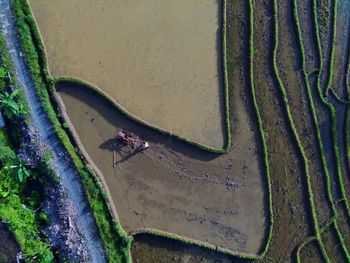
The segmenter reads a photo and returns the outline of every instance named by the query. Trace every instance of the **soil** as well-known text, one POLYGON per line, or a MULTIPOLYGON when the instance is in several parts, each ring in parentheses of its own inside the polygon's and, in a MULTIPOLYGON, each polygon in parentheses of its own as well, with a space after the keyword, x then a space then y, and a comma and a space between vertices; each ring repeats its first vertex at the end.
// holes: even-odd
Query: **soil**
MULTIPOLYGON (((227 12, 228 48, 227 52, 230 99, 231 124, 233 128, 233 146, 227 155, 210 154, 162 134, 141 126, 122 115, 106 100, 84 86, 63 82, 58 83, 56 88, 63 100, 70 119, 87 152, 103 174, 108 185, 123 228, 130 233, 147 228, 153 228, 206 242, 238 252, 256 254, 260 252, 266 237, 267 223, 265 174, 262 165, 262 154, 256 128, 256 117, 252 107, 248 81, 249 13, 247 1, 228 0, 227 12), (114 140, 115 129, 125 129, 149 141, 151 148, 136 153, 114 140)), ((326 194, 325 176, 322 166, 308 99, 302 78, 292 18, 292 0, 278 2, 278 21, 280 29, 277 65, 288 96, 284 100, 274 77, 272 56, 274 31, 273 26, 272 0, 254 1, 254 82, 257 100, 267 140, 272 189, 274 225, 270 247, 265 258, 255 262, 290 262, 294 260, 296 249, 307 238, 314 235, 306 186, 305 164, 292 133, 286 114, 286 101, 290 107, 293 120, 307 159, 318 220, 321 228, 330 219, 331 214, 326 194)), ((183 244, 173 240, 142 234, 137 234, 131 251, 135 262, 245 262, 239 259, 225 256, 202 248, 183 244)), ((332 184, 331 190, 334 200, 340 199, 330 127, 330 117, 328 109, 323 105, 316 91, 316 74, 312 74, 317 68, 319 63, 314 43, 310 0, 299 0, 299 14, 307 60, 306 64, 325 151, 332 184)), ((342 55, 347 49, 347 21, 349 17, 343 1, 339 1, 335 74, 335 88, 343 98, 344 92, 339 83, 343 78, 346 56, 342 55)), ((322 241, 332 262, 345 262, 345 256, 341 249, 333 224, 322 233, 322 241)), ((328 73, 330 44, 330 29, 322 27, 322 50, 324 57, 324 68, 321 75, 321 84, 324 91, 328 73)), ((318 242, 313 241, 305 245, 300 254, 302 262, 322 262, 318 242)), ((337 223, 349 247, 349 219, 346 214, 343 202, 336 202, 336 208, 340 215, 337 223)), ((340 151, 345 154, 343 133, 344 107, 333 99, 328 98, 337 109, 340 151)), ((344 155, 341 160, 343 177, 349 194, 350 184, 344 155)), ((332 24, 330 19, 325 25, 332 24)), ((164 114, 160 107, 159 114, 164 114)))
POLYGON ((134 239, 133 245, 131 250, 133 257, 134 263, 184 263, 227 263, 232 262, 232 259, 226 255, 221 254, 216 252, 203 249, 196 246, 186 245, 179 242, 173 241, 171 242, 167 239, 152 236, 148 235, 137 235, 134 239))
POLYGON ((43 38, 47 53, 50 72, 54 77, 68 76, 84 80, 100 88, 130 113, 152 124, 199 143, 222 149, 226 143, 224 121, 224 90, 222 68, 221 32, 222 16, 221 0, 193 0, 163 1, 155 0, 107 1, 33 0, 29 1, 43 38))
POLYGON ((233 137, 233 147, 227 155, 217 155, 203 151, 139 125, 124 116, 106 101, 86 87, 61 82, 57 88, 64 102, 69 116, 87 152, 104 175, 118 211, 120 221, 125 230, 132 233, 138 229, 153 228, 206 242, 238 252, 258 253, 265 235, 265 222, 266 218, 263 174, 261 170, 254 131, 240 96, 235 96, 235 114, 237 130, 233 137), (125 129, 149 142, 150 148, 142 152, 132 152, 129 148, 122 145, 114 138, 116 129, 125 129))
POLYGON ((206 242, 238 252, 257 254, 264 244, 267 219, 265 174, 262 168, 262 155, 255 125, 254 113, 251 106, 248 92, 246 63, 239 64, 241 51, 246 48, 243 41, 245 37, 243 30, 236 37, 231 30, 228 37, 229 78, 233 133, 232 137, 233 145, 229 153, 224 155, 211 154, 139 125, 125 117, 116 110, 104 99, 98 96, 86 87, 62 82, 56 86, 62 98, 69 116, 87 152, 104 175, 116 206, 121 224, 125 230, 132 233, 138 229, 153 228, 206 242), (114 138, 116 129, 126 129, 148 141, 151 147, 145 151, 134 154, 129 149, 119 145, 114 138))
POLYGON ((16 262, 16 256, 20 251, 20 250, 19 246, 13 235, 4 223, 0 223, 0 262, 3 263, 11 263, 16 262))

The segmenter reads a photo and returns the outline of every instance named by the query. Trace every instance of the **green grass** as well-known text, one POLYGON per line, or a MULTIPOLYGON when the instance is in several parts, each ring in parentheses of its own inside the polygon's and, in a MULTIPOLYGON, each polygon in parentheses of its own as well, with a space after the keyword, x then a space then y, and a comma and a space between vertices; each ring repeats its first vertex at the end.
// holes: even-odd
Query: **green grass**
MULTIPOLYGON (((29 182, 18 183, 12 173, 5 169, 5 166, 16 165, 19 161, 14 150, 14 143, 10 141, 7 129, 4 128, 0 130, 0 158, 1 162, 0 169, 0 219, 7 224, 13 233, 24 255, 27 262, 53 262, 53 254, 48 244, 48 241, 41 229, 43 227, 40 222, 40 216, 42 212, 35 213, 31 204, 35 204, 37 208, 40 204, 35 196, 38 196, 33 193, 33 196, 26 197, 22 194, 27 188, 29 182)), ((11 60, 2 35, 0 33, 0 64, 2 69, 9 73, 13 81, 12 83, 18 89, 17 85, 14 81, 15 77, 11 60)), ((19 93, 17 97, 18 104, 23 106, 26 112, 28 108, 25 102, 23 93, 19 93)), ((3 92, 3 88, 9 84, 2 74, 0 77, 0 93, 3 92)), ((32 174, 37 173, 41 171, 32 171, 32 174)), ((8 123, 10 129, 12 125, 8 123)), ((13 136, 10 138, 17 138, 13 136)))
POLYGON ((29 206, 25 206, 25 201, 22 192, 25 190, 26 184, 19 184, 15 179, 4 167, 15 164, 18 160, 11 144, 8 138, 6 129, 0 129, 0 159, 3 163, 0 169, 0 218, 2 222, 6 223, 14 234, 16 239, 28 262, 52 262, 53 258, 53 254, 43 233, 42 232, 42 225, 40 225, 38 215, 29 206))
MULTIPOLYGON (((47 61, 40 35, 31 13, 27 1, 15 0, 11 0, 21 44, 27 62, 44 108, 48 114, 51 121, 57 133, 71 157, 76 167, 80 174, 92 210, 96 219, 105 250, 111 262, 131 261, 129 251, 131 240, 124 232, 118 222, 113 220, 110 216, 108 205, 108 201, 103 191, 95 184, 99 185, 98 181, 91 170, 82 161, 72 145, 68 137, 57 118, 50 101, 48 92, 50 93, 54 88, 53 86, 55 81, 71 81, 90 86, 92 88, 108 99, 108 96, 104 94, 96 88, 80 80, 74 79, 59 78, 54 81, 50 76, 47 70, 47 61)), ((225 115, 228 141, 225 149, 217 149, 197 144, 175 135, 169 134, 189 143, 211 152, 224 153, 229 150, 231 143, 230 119, 228 105, 228 95, 226 49, 226 8, 224 8, 223 17, 223 40, 222 45, 224 56, 225 101, 226 109, 225 115)), ((260 118, 260 134, 262 137, 266 175, 266 180, 268 181, 269 197, 270 224, 267 241, 261 254, 257 256, 238 253, 225 249, 221 249, 222 252, 244 258, 249 258, 253 259, 263 257, 267 250, 271 239, 273 218, 272 214, 271 191, 267 152, 267 148, 260 118)), ((216 250, 221 250, 209 244, 198 242, 174 235, 154 230, 144 230, 146 232, 182 241, 182 242, 194 244, 216 250)), ((117 105, 116 106, 125 114, 137 121, 140 122, 117 105)), ((226 7, 226 0, 223 0, 223 6, 226 7)), ((260 116, 257 107, 256 109, 258 116, 260 116)), ((140 123, 149 127, 147 123, 140 123)), ((159 129, 156 126, 151 128, 159 129)))
POLYGON ((278 4, 277 0, 274 0, 273 3, 274 28, 274 38, 273 61, 273 65, 274 75, 276 80, 283 99, 283 104, 291 130, 292 135, 297 145, 298 150, 303 161, 303 166, 305 177, 306 177, 307 193, 311 215, 312 224, 313 228, 313 235, 315 236, 323 257, 326 262, 330 262, 329 258, 325 250, 323 242, 321 238, 320 229, 318 221, 312 189, 311 184, 311 180, 309 172, 309 161, 306 156, 296 128, 294 123, 290 109, 289 102, 287 98, 287 94, 285 86, 279 74, 279 69, 277 63, 277 57, 279 42, 279 35, 278 12, 278 4))
POLYGON ((42 105, 48 116, 56 132, 73 162, 75 167, 79 173, 83 185, 100 234, 107 257, 110 262, 131 262, 130 249, 132 238, 126 235, 117 221, 112 218, 106 198, 106 196, 97 178, 92 172, 90 168, 85 165, 76 151, 64 129, 61 125, 51 104, 50 97, 48 92, 53 89, 53 83, 48 74, 46 64, 46 59, 44 55, 44 51, 36 25, 31 13, 27 2, 19 0, 12 0, 11 3, 16 22, 17 30, 23 52, 39 97, 40 97, 42 105))
POLYGON ((268 200, 269 222, 266 243, 262 251, 259 256, 259 258, 263 258, 266 254, 270 246, 272 238, 273 228, 274 222, 273 207, 272 194, 271 179, 269 163, 268 154, 268 149, 266 141, 266 137, 265 133, 263 129, 263 125, 259 107, 257 102, 255 93, 254 76, 254 9, 253 0, 249 0, 249 84, 252 101, 257 121, 258 129, 260 137, 262 150, 263 150, 263 157, 265 173, 265 179, 267 183, 268 196, 268 200))
MULTIPOLYGON (((316 112, 313 98, 309 81, 308 76, 306 72, 306 64, 305 53, 302 35, 299 20, 297 4, 297 0, 293 0, 293 20, 296 31, 300 58, 301 63, 300 67, 302 72, 303 79, 306 89, 308 97, 309 104, 311 109, 312 117, 316 132, 316 136, 321 157, 322 168, 326 178, 325 177, 327 192, 327 199, 331 206, 332 214, 332 219, 334 224, 334 228, 336 232, 338 241, 340 242, 342 249, 347 257, 349 257, 349 253, 346 247, 337 222, 337 218, 339 217, 332 194, 331 187, 332 187, 330 175, 325 155, 325 152, 322 140, 321 133, 316 112)), ((313 16, 318 15, 314 12, 316 12, 316 3, 314 0, 312 5, 313 11, 313 16)))
MULTIPOLYGON (((323 59, 321 43, 319 30, 318 23, 318 17, 316 8, 314 8, 313 21, 313 27, 314 25, 317 52, 319 59, 319 73, 317 77, 316 88, 318 95, 322 102, 326 106, 331 122, 331 130, 330 130, 333 149, 332 148, 335 160, 336 173, 341 195, 341 200, 343 198, 346 209, 347 217, 350 217, 350 207, 347 198, 341 170, 339 146, 337 128, 337 115, 336 110, 333 104, 329 102, 322 92, 321 83, 321 74, 323 67, 323 59)), ((333 14, 336 14, 337 5, 337 1, 335 0, 333 8, 333 14)), ((329 76, 333 74, 332 72, 333 66, 330 66, 328 74, 329 76)), ((335 43, 333 40, 332 45, 332 49, 334 49, 335 43)), ((334 59, 331 59, 331 60, 334 65, 334 59)), ((336 24, 336 21, 336 16, 334 20, 336 24)), ((336 29, 336 25, 332 26, 336 29)), ((328 81, 327 86, 330 85, 328 81)))

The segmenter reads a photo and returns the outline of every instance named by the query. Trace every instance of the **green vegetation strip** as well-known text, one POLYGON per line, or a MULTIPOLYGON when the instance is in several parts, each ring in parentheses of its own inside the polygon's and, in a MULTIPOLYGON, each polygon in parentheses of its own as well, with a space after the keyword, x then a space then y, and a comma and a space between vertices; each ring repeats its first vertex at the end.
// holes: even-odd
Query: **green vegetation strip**
MULTIPOLYGON (((338 0, 333 0, 332 21, 333 21, 332 26, 332 42, 331 40, 332 45, 331 50, 329 67, 328 74, 328 78, 326 87, 325 91, 325 95, 328 96, 329 92, 330 88, 331 89, 333 82, 334 67, 334 63, 336 36, 337 14, 338 0)), ((322 72, 322 70, 319 71, 322 72)))
POLYGON ((286 89, 281 78, 280 79, 279 70, 277 64, 277 57, 279 42, 279 35, 278 12, 278 5, 277 0, 273 0, 273 5, 274 27, 274 39, 273 60, 273 64, 274 74, 276 79, 283 98, 283 103, 287 116, 288 121, 291 128, 292 134, 296 142, 298 150, 299 151, 303 161, 303 165, 305 176, 306 176, 307 192, 311 214, 312 223, 313 227, 313 231, 318 243, 323 257, 326 262, 331 262, 325 250, 323 242, 321 238, 320 230, 318 222, 314 199, 311 185, 311 181, 308 164, 309 160, 307 158, 295 126, 293 120, 288 102, 286 89))
POLYGON ((243 253, 238 253, 231 250, 220 247, 215 246, 208 243, 203 242, 196 240, 185 238, 181 236, 167 233, 165 232, 153 229, 140 229, 132 234, 146 233, 158 236, 174 239, 188 244, 192 244, 211 249, 230 255, 235 256, 240 258, 251 259, 262 259, 266 254, 269 248, 271 243, 274 220, 273 217, 272 194, 271 189, 271 180, 268 156, 268 150, 266 140, 259 108, 257 103, 255 94, 254 75, 254 15, 253 0, 249 0, 249 83, 250 91, 252 98, 253 105, 257 120, 258 124, 259 135, 261 140, 261 145, 263 152, 263 160, 265 175, 266 183, 267 185, 269 220, 268 228, 266 236, 266 240, 264 245, 261 251, 258 255, 254 255, 243 253))
POLYGON ((265 133, 263 129, 263 124, 261 116, 259 107, 256 99, 254 79, 254 17, 254 9, 253 0, 249 0, 249 84, 252 101, 257 120, 258 128, 259 133, 261 141, 263 153, 263 157, 265 173, 265 177, 267 185, 268 197, 269 224, 268 229, 266 243, 260 255, 259 254, 259 258, 263 258, 266 254, 269 248, 271 243, 273 230, 274 220, 273 210, 272 191, 270 170, 269 163, 268 154, 268 150, 265 133))
MULTIPOLYGON (((13 145, 10 141, 8 135, 9 130, 6 127, 0 130, 0 158, 1 162, 0 167, 0 218, 2 222, 6 223, 14 234, 17 241, 24 255, 26 262, 53 262, 53 254, 43 231, 41 221, 47 217, 41 210, 35 211, 40 205, 40 201, 34 193, 29 197, 25 197, 23 193, 27 188, 27 179, 20 182, 12 175, 13 171, 6 169, 20 165, 20 161, 17 157, 13 145)), ((3 94, 3 90, 8 84, 4 73, 9 74, 12 80, 11 84, 15 86, 15 90, 19 91, 18 86, 16 85, 14 72, 12 64, 3 36, 0 33, 0 94, 3 94)), ((23 109, 22 115, 27 111, 27 106, 24 101, 24 94, 18 93, 16 104, 23 109)), ((41 176, 45 175, 47 167, 43 167, 43 171, 27 171, 33 175, 41 176)))
POLYGON ((11 4, 16 21, 17 30, 21 46, 34 83, 43 106, 49 117, 56 132, 72 160, 79 173, 92 211, 94 215, 107 257, 110 262, 131 262, 130 249, 132 238, 126 235, 119 223, 112 218, 110 213, 105 194, 98 180, 91 172, 90 168, 83 163, 57 118, 56 114, 51 104, 47 88, 47 86, 53 89, 53 81, 50 80, 46 67, 42 65, 44 51, 34 19, 31 15, 28 2, 19 0, 11 0, 11 4))
MULTIPOLYGON (((296 31, 301 65, 300 65, 302 73, 304 84, 306 88, 308 99, 312 114, 312 118, 316 132, 316 136, 321 157, 322 166, 325 177, 327 193, 327 199, 331 206, 332 213, 334 218, 334 227, 339 241, 343 250, 347 257, 349 257, 349 254, 340 231, 337 223, 337 219, 339 215, 335 206, 335 203, 333 199, 331 187, 332 186, 331 179, 325 155, 325 152, 323 144, 320 130, 317 116, 313 99, 310 85, 306 71, 306 64, 305 53, 298 12, 298 7, 297 0, 293 0, 293 20, 296 31)), ((316 4, 314 0, 313 9, 315 12, 316 4)))
MULTIPOLYGON (((97 222, 106 252, 110 261, 115 263, 115 257, 119 260, 131 261, 130 254, 130 248, 131 240, 122 229, 117 221, 113 222, 114 229, 111 225, 112 218, 106 216, 112 214, 106 212, 108 207, 106 194, 100 188, 96 189, 95 185, 97 180, 94 176, 95 182, 91 177, 91 169, 82 162, 71 143, 67 135, 62 128, 52 107, 45 84, 47 84, 51 93, 53 91, 55 81, 68 81, 89 86, 108 100, 113 101, 109 97, 94 86, 80 80, 64 77, 53 80, 50 76, 47 65, 47 60, 44 47, 34 19, 31 14, 30 8, 27 1, 15 0, 11 0, 13 10, 16 18, 17 28, 24 54, 44 107, 48 114, 54 126, 56 131, 73 160, 76 167, 80 173, 89 201, 97 222), (123 258, 118 254, 122 252, 123 258)), ((236 253, 230 250, 218 247, 202 242, 189 239, 179 236, 155 230, 149 229, 142 230, 142 233, 149 233, 178 240, 185 243, 194 244, 243 258, 254 259, 263 257, 267 251, 271 240, 273 219, 272 212, 271 187, 267 153, 267 148, 264 134, 262 128, 262 123, 254 96, 254 102, 255 108, 259 121, 259 132, 262 137, 262 141, 264 154, 264 162, 268 187, 270 222, 266 244, 259 256, 241 253, 236 253)), ((228 92, 226 45, 226 33, 227 29, 226 20, 226 0, 223 0, 223 49, 225 92, 226 119, 228 142, 225 149, 217 149, 198 144, 150 125, 138 119, 116 104, 115 105, 118 109, 132 119, 146 126, 170 135, 208 151, 219 153, 225 153, 229 150, 231 143, 231 137, 228 92)))
MULTIPOLYGON (((327 108, 330 116, 331 124, 331 137, 333 149, 333 153, 335 157, 335 162, 336 172, 340 190, 341 195, 341 199, 343 199, 345 205, 347 217, 350 217, 350 209, 342 176, 341 166, 340 162, 339 147, 337 128, 337 115, 336 110, 332 103, 330 103, 322 93, 321 82, 321 74, 323 67, 323 59, 321 43, 318 22, 317 7, 316 0, 313 0, 313 24, 316 42, 317 53, 319 60, 319 73, 317 76, 316 85, 316 89, 319 96, 322 102, 327 108)), ((336 14, 337 4, 337 0, 335 0, 333 8, 333 14, 336 14)), ((331 71, 332 67, 329 67, 330 69, 329 75, 333 75, 331 71)), ((332 50, 334 47, 336 43, 332 42, 332 50)))

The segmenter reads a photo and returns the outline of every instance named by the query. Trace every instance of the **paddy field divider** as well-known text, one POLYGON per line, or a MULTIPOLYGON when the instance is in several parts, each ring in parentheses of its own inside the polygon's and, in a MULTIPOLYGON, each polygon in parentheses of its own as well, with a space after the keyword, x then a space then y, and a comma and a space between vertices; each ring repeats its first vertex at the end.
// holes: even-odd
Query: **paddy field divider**
MULTIPOLYGON (((349 259, 349 253, 344 242, 344 240, 338 226, 337 221, 339 215, 336 208, 331 189, 331 180, 329 170, 327 166, 327 163, 320 130, 317 116, 313 99, 310 85, 306 71, 306 64, 305 53, 302 34, 301 31, 299 18, 298 11, 298 5, 297 0, 293 0, 293 5, 292 9, 293 15, 293 21, 296 32, 297 44, 298 44, 300 60, 300 66, 303 78, 304 85, 305 85, 308 97, 310 109, 311 109, 313 123, 316 132, 316 136, 322 164, 323 171, 325 175, 326 186, 327 192, 327 197, 328 201, 331 206, 332 214, 332 219, 337 236, 340 243, 343 251, 347 258, 349 259)), ((313 9, 315 12, 316 5, 315 0, 314 1, 313 5, 313 9)))
POLYGON ((331 45, 332 43, 330 58, 329 70, 328 74, 328 78, 326 86, 325 93, 326 97, 327 97, 331 88, 333 82, 334 66, 335 45, 336 39, 336 29, 337 21, 336 23, 337 17, 337 12, 338 0, 333 0, 333 4, 332 21, 332 38, 331 45))
POLYGON ((311 218, 313 230, 313 235, 315 236, 323 257, 326 262, 331 262, 324 247, 320 232, 315 205, 311 184, 311 180, 309 172, 308 164, 309 160, 307 158, 305 153, 294 123, 291 113, 288 100, 287 95, 286 89, 281 78, 279 74, 279 70, 277 64, 277 57, 279 42, 278 2, 277 0, 273 0, 274 39, 273 58, 273 69, 276 81, 282 96, 284 106, 287 117, 291 130, 292 135, 294 138, 299 152, 303 163, 303 167, 306 180, 307 192, 311 215, 311 218))
MULTIPOLYGON (((77 84, 87 86, 114 104, 114 106, 126 116, 142 125, 153 129, 204 150, 218 154, 227 153, 230 148, 232 142, 231 133, 231 123, 229 111, 229 96, 227 70, 227 56, 226 52, 227 42, 226 34, 227 28, 226 14, 227 0, 222 0, 223 6, 222 45, 225 94, 225 117, 227 140, 225 147, 221 149, 211 147, 197 143, 154 126, 132 115, 119 105, 113 101, 110 97, 95 86, 82 80, 66 77, 53 78, 50 74, 44 45, 38 28, 27 0, 11 0, 11 5, 15 17, 17 29, 21 45, 24 55, 43 106, 49 117, 55 130, 73 161, 74 164, 79 173, 86 192, 87 197, 96 220, 106 253, 109 260, 115 260, 116 257, 119 262, 131 262, 130 247, 133 238, 125 232, 117 219, 117 215, 110 206, 111 199, 102 182, 100 176, 96 176, 96 172, 93 167, 83 162, 79 153, 72 144, 71 140, 60 122, 52 105, 57 105, 57 101, 55 101, 55 90, 54 86, 56 82, 68 82, 77 84)), ((264 163, 268 188, 269 211, 270 215, 267 241, 263 247, 262 252, 256 255, 241 253, 237 253, 228 249, 218 247, 210 244, 154 229, 144 229, 136 232, 133 234, 146 233, 173 239, 189 244, 193 244, 241 258, 252 259, 256 259, 263 258, 268 249, 272 235, 272 228, 273 220, 272 209, 271 186, 266 142, 264 133, 262 127, 262 123, 254 94, 253 101, 259 124, 259 134, 261 137, 264 156, 264 163)), ((252 0, 249 0, 249 1, 252 8, 252 0)))
POLYGON ((30 72, 42 104, 57 134, 71 158, 75 167, 78 171, 82 182, 84 186, 86 195, 95 218, 107 258, 113 262, 131 262, 130 248, 132 239, 123 230, 118 221, 114 220, 111 216, 105 193, 96 177, 92 174, 88 166, 84 164, 76 150, 71 143, 68 136, 62 127, 51 104, 47 87, 51 88, 51 93, 53 82, 50 78, 46 66, 46 62, 42 65, 44 52, 39 33, 37 30, 35 22, 30 12, 29 6, 26 1, 15 0, 11 0, 11 7, 15 19, 19 40, 30 72))
MULTIPOLYGON (((342 175, 340 160, 339 152, 337 126, 337 114, 333 104, 328 101, 322 91, 321 84, 321 74, 323 67, 323 59, 321 43, 318 24, 317 5, 316 0, 313 0, 313 24, 316 43, 316 47, 320 65, 319 66, 319 72, 317 76, 316 83, 316 90, 322 103, 327 107, 330 116, 331 126, 331 130, 330 130, 334 156, 335 160, 336 173, 339 185, 341 197, 344 201, 347 217, 350 217, 350 208, 346 193, 342 175)), ((333 13, 336 13, 337 5, 337 0, 334 0, 333 13)), ((332 41, 332 49, 336 45, 332 41)), ((329 67, 331 71, 333 67, 329 67)), ((330 71, 329 74, 332 74, 330 71)))
MULTIPOLYGON (((226 24, 227 23, 226 16, 226 0, 222 0, 222 29, 221 33, 222 39, 222 47, 221 45, 222 53, 223 80, 224 90, 224 100, 225 136, 226 142, 223 148, 217 148, 193 141, 154 125, 132 114, 116 102, 108 95, 102 92, 101 89, 93 84, 80 79, 67 76, 63 76, 56 78, 56 81, 63 80, 78 84, 88 84, 89 87, 97 91, 104 97, 106 97, 110 100, 112 100, 115 107, 126 116, 145 127, 153 129, 161 133, 172 137, 206 151, 214 153, 223 154, 228 152, 232 144, 231 123, 231 117, 229 111, 229 91, 228 86, 227 65, 226 46, 227 48, 226 31, 227 33, 226 24)), ((54 90, 54 80, 49 71, 48 60, 40 32, 39 32, 37 24, 33 16, 28 0, 23 0, 22 7, 23 11, 28 17, 27 21, 33 37, 34 44, 38 52, 39 60, 45 80, 50 86, 49 88, 52 93, 54 90)))
POLYGON ((267 186, 268 196, 269 228, 267 234, 265 246, 259 256, 259 258, 263 258, 266 254, 270 246, 272 238, 274 222, 273 204, 272 195, 271 177, 270 170, 268 155, 268 148, 266 140, 266 136, 263 128, 263 124, 261 116, 259 107, 257 101, 255 92, 254 75, 254 51, 255 53, 254 44, 254 7, 253 0, 249 0, 249 84, 250 92, 258 126, 258 130, 260 137, 263 154, 263 161, 265 172, 265 178, 267 186))

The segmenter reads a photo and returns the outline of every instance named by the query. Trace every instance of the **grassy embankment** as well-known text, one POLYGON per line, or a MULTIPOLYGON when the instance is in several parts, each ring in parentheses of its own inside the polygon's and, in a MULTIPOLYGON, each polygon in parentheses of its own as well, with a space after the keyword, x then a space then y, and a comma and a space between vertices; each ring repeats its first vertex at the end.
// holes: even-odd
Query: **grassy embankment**
POLYGON ((314 11, 314 26, 316 42, 316 46, 319 59, 319 73, 317 76, 316 89, 320 99, 327 109, 330 117, 331 123, 331 131, 330 129, 332 143, 333 147, 333 154, 335 157, 335 162, 336 172, 338 183, 340 189, 341 199, 345 206, 347 217, 350 217, 350 208, 346 193, 345 187, 342 174, 340 157, 340 153, 337 128, 337 112, 333 104, 327 100, 327 96, 328 92, 332 85, 334 61, 335 45, 336 23, 337 5, 338 1, 336 0, 334 2, 332 13, 333 19, 333 23, 332 28, 334 29, 332 32, 331 53, 331 57, 330 59, 331 63, 328 68, 327 77, 328 77, 327 84, 324 93, 321 86, 321 73, 323 70, 323 59, 321 43, 317 16, 317 10, 314 11))
POLYGON ((274 34, 273 65, 273 69, 275 78, 279 89, 283 99, 284 110, 287 116, 288 121, 290 126, 292 135, 295 141, 300 155, 303 163, 303 168, 305 176, 307 195, 308 200, 310 209, 312 225, 313 229, 313 233, 319 246, 321 253, 323 257, 326 262, 331 262, 327 254, 322 240, 321 235, 319 224, 315 207, 315 203, 312 190, 311 183, 311 178, 309 172, 309 161, 306 156, 303 145, 300 140, 299 134, 297 132, 292 116, 285 86, 281 78, 279 73, 279 69, 277 63, 277 57, 279 42, 278 6, 277 0, 273 0, 273 5, 274 27, 274 34))
MULTIPOLYGON (((339 214, 336 208, 331 189, 332 185, 331 179, 327 163, 318 120, 315 108, 314 100, 312 96, 311 88, 307 72, 306 71, 306 63, 304 46, 303 41, 298 14, 297 1, 293 0, 293 18, 294 26, 296 30, 296 37, 298 44, 300 60, 300 67, 305 87, 307 92, 309 105, 311 109, 313 124, 314 125, 318 143, 319 150, 321 154, 322 168, 326 178, 325 177, 327 192, 327 199, 331 206, 332 214, 331 220, 327 226, 333 225, 336 232, 337 238, 340 244, 345 255, 349 257, 348 251, 345 245, 343 237, 339 229, 337 221, 339 214)), ((304 242, 300 245, 297 251, 297 261, 300 262, 300 256, 299 256, 301 248, 316 238, 317 237, 311 237, 304 242)), ((317 19, 316 3, 315 0, 313 2, 313 16, 317 19)), ((321 233, 327 228, 323 228, 321 233)))
MULTIPOLYGON (((126 236, 118 222, 114 222, 115 227, 113 232, 110 225, 112 218, 108 217, 106 199, 102 189, 96 189, 95 184, 91 177, 91 169, 85 166, 72 145, 67 135, 59 122, 51 105, 48 93, 53 91, 54 80, 50 77, 47 66, 47 61, 40 35, 34 20, 31 14, 27 1, 12 0, 12 5, 16 19, 18 32, 26 60, 30 69, 40 97, 45 108, 58 134, 80 173, 88 198, 97 221, 98 225, 105 248, 110 260, 112 260, 116 257, 121 258, 113 251, 120 251, 119 245, 121 239, 124 260, 130 260, 129 253, 130 239, 126 236), (118 242, 113 242, 114 237, 118 242)), ((183 242, 197 245, 209 248, 240 257, 254 259, 263 257, 268 249, 271 237, 273 220, 272 211, 271 190, 266 145, 259 116, 259 112, 256 103, 254 103, 259 121, 260 125, 259 129, 263 146, 264 154, 264 161, 266 173, 266 180, 268 181, 269 199, 270 224, 267 237, 267 241, 259 255, 254 255, 238 254, 232 251, 225 249, 221 249, 206 243, 201 243, 178 236, 167 233, 152 230, 146 231, 149 233, 179 240, 183 242)), ((226 8, 223 9, 223 53, 225 87, 226 121, 228 141, 227 145, 225 149, 214 149, 203 145, 199 145, 185 139, 168 133, 170 135, 197 146, 201 148, 212 152, 223 153, 227 152, 231 144, 230 119, 228 105, 228 93, 226 59, 226 8)), ((57 81, 71 81, 86 85, 87 83, 74 79, 59 78, 57 81)), ((114 105, 125 114, 136 121, 139 121, 117 105, 114 105)), ((96 91, 111 101, 109 97, 102 93, 94 87, 90 85, 96 91)), ((226 7, 226 0, 223 0, 224 6, 226 7)), ((147 123, 140 123, 149 127, 147 123)), ((165 131, 159 130, 163 133, 165 131)))
MULTIPOLYGON (((47 168, 44 163, 40 169, 30 170, 27 171, 32 175, 21 182, 16 176, 18 172, 14 166, 19 166, 21 162, 16 155, 15 149, 18 145, 18 136, 12 136, 15 134, 20 135, 16 126, 12 123, 13 119, 6 115, 3 111, 7 123, 7 127, 0 130, 0 218, 2 222, 6 223, 14 234, 17 241, 24 255, 26 262, 52 262, 54 257, 46 237, 42 229, 46 223, 47 217, 41 206, 43 201, 43 194, 41 190, 31 188, 34 182, 41 184, 45 181, 44 177, 47 176, 47 168)), ((15 78, 11 61, 3 38, 0 34, 0 94, 6 94, 5 88, 9 85, 13 85, 19 94, 13 98, 20 109, 19 114, 26 119, 27 108, 23 94, 19 92, 18 88, 15 82, 15 78), (7 77, 7 73, 11 76, 11 80, 7 77)))
POLYGON ((130 247, 132 238, 126 235, 117 221, 111 217, 110 209, 107 202, 107 197, 96 175, 92 172, 91 168, 84 164, 78 153, 70 141, 68 136, 61 125, 52 106, 49 95, 50 88, 52 92, 54 83, 49 76, 46 65, 46 60, 44 56, 44 48, 40 40, 40 36, 37 30, 35 22, 30 12, 29 6, 26 1, 16 0, 11 0, 11 4, 15 18, 17 30, 21 46, 36 89, 37 93, 41 100, 43 107, 47 113, 57 134, 65 147, 79 173, 84 186, 86 195, 95 218, 107 257, 110 262, 131 262, 130 252, 130 247))

